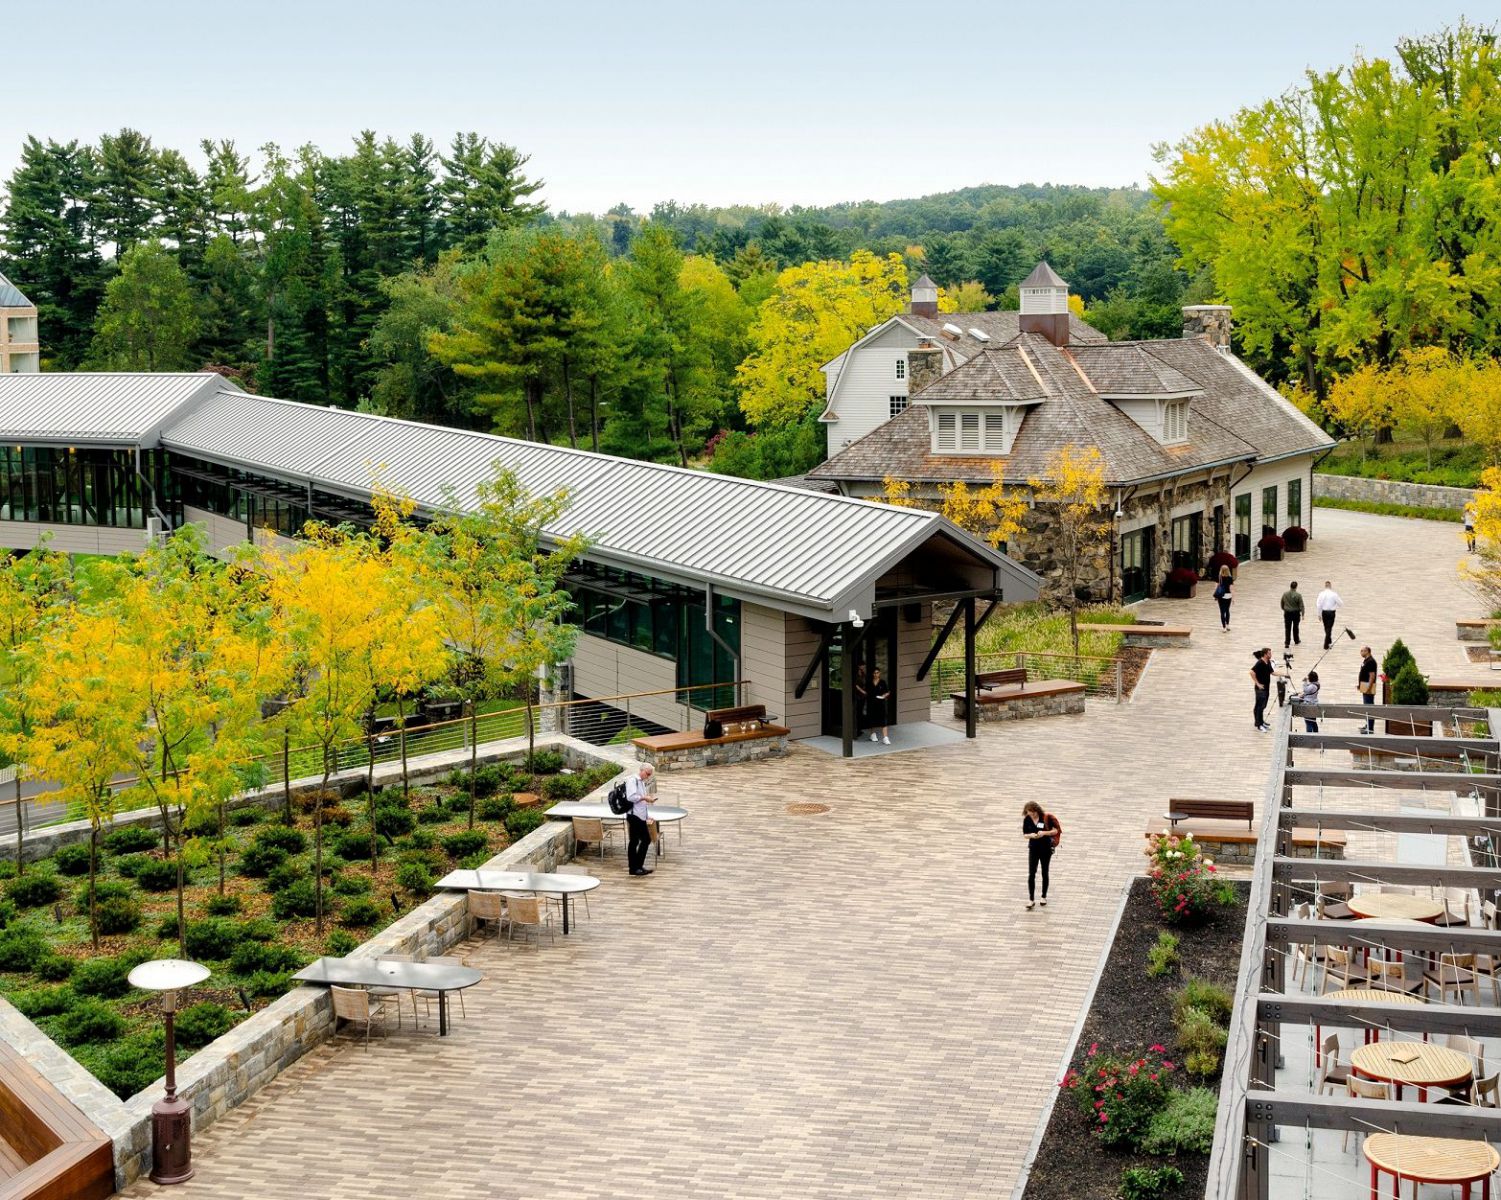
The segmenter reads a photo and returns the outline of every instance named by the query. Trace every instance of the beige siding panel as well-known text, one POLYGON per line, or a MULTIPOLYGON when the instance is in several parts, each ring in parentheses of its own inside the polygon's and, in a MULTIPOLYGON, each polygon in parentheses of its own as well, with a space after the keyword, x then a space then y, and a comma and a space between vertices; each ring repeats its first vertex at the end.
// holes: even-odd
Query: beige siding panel
MULTIPOLYGON (((673 730, 682 730, 688 727, 685 721, 697 722, 698 716, 685 717, 685 710, 670 691, 676 687, 676 662, 589 635, 580 635, 572 657, 574 694, 596 699, 665 691, 670 694, 633 699, 629 706, 632 716, 638 714, 657 724, 673 730)), ((623 709, 627 705, 622 701, 611 705, 623 709)))
POLYGON ((61 553, 112 555, 137 552, 145 548, 145 530, 30 522, 0 521, 0 546, 12 549, 30 549, 36 547, 44 534, 51 534, 50 548, 61 553))
POLYGON ((921 681, 916 680, 916 673, 929 649, 935 634, 932 624, 932 608, 930 604, 922 604, 920 621, 910 622, 900 615, 898 621, 898 673, 897 722, 901 724, 927 721, 931 718, 930 697, 931 676, 921 681))
POLYGON ((782 717, 785 705, 786 646, 785 642, 784 613, 749 603, 741 603, 741 644, 740 676, 746 685, 742 693, 746 704, 763 704, 771 716, 782 717))
POLYGON ((794 739, 818 736, 822 731, 822 702, 820 672, 816 672, 801 700, 795 697, 795 689, 803 673, 818 650, 820 635, 814 624, 805 618, 783 613, 785 633, 785 690, 781 714, 794 739))
POLYGON ((245 522, 185 505, 183 512, 185 520, 199 526, 204 531, 209 551, 220 556, 231 547, 244 544, 247 540, 245 522))

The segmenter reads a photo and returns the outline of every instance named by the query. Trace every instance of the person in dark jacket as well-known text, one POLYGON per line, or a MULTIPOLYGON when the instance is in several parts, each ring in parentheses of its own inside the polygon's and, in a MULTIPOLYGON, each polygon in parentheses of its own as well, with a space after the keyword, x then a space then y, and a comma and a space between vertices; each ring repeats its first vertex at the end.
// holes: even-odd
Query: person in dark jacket
POLYGON ((1218 603, 1222 629, 1228 633, 1230 626, 1230 615, 1232 600, 1233 577, 1229 565, 1221 565, 1217 585, 1214 591, 1214 597, 1218 603))
POLYGON ((1030 911, 1036 903, 1036 878, 1040 867, 1042 881, 1041 905, 1046 907, 1049 885, 1049 866, 1055 847, 1054 838, 1061 836, 1061 828, 1056 818, 1046 813, 1038 803, 1030 801, 1024 805, 1022 830, 1024 838, 1028 840, 1028 888, 1029 898, 1025 906, 1030 911))
POLYGON ((1253 720, 1254 726, 1258 731, 1265 732, 1271 728, 1265 721, 1264 716, 1269 697, 1273 671, 1270 648, 1261 648, 1255 654, 1255 660, 1250 671, 1254 686, 1254 697, 1253 720))
POLYGON ((1284 649, 1290 649, 1292 645, 1300 644, 1299 625, 1305 610, 1304 597, 1298 590, 1298 583, 1294 580, 1280 598, 1280 605, 1284 620, 1284 649))
MULTIPOLYGON (((1362 697, 1362 703, 1366 705, 1374 705, 1376 701, 1376 690, 1380 672, 1379 667, 1369 646, 1361 648, 1362 661, 1357 681, 1357 689, 1362 697)), ((1374 718, 1367 720, 1361 732, 1365 734, 1374 734, 1374 718)))
POLYGON ((872 729, 870 740, 875 743, 878 739, 877 728, 879 728, 879 740, 885 744, 890 745, 889 729, 890 685, 883 679, 879 668, 874 668, 871 673, 867 696, 866 725, 872 729))

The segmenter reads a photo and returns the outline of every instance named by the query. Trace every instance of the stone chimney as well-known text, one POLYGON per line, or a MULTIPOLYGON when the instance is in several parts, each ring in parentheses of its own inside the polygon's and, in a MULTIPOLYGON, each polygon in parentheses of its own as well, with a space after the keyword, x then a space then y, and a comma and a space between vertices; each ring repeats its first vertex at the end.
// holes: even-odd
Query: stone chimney
POLYGON ((932 340, 924 337, 916 348, 908 350, 908 392, 909 396, 917 393, 943 375, 943 350, 932 340))
POLYGON ((1019 329, 1024 333, 1038 333, 1057 346, 1067 346, 1070 340, 1068 298, 1068 285, 1051 268, 1046 262, 1041 262, 1019 286, 1020 300, 1019 329))
POLYGON ((1195 305, 1183 307, 1183 338, 1202 337, 1223 353, 1230 353, 1231 327, 1231 305, 1195 305))
POLYGON ((938 317, 938 286, 924 273, 912 286, 909 311, 913 316, 938 317))

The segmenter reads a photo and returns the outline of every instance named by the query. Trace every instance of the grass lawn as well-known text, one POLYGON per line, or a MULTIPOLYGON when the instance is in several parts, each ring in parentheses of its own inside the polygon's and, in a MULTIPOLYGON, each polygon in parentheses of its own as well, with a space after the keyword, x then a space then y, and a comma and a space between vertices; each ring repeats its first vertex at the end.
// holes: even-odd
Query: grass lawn
MULTIPOLYGON (((1068 613, 1041 602, 1006 606, 994 613, 976 638, 978 670, 985 671, 1014 667, 1017 654, 1062 656, 1071 660, 1074 655, 1068 613)), ((1102 673, 1113 670, 1108 663, 1089 661, 1112 659, 1119 653, 1123 642, 1122 634, 1081 631, 1078 651, 1081 661, 1039 660, 1033 672, 1039 676, 1074 679, 1093 685, 1102 673)), ((949 638, 931 676, 935 701, 954 690, 962 688, 964 643, 962 629, 956 628, 949 638)), ((1096 606, 1079 609, 1078 624, 1135 624, 1134 611, 1106 606, 1096 606)))
POLYGON ((1424 445, 1419 441, 1398 441, 1378 446, 1364 438, 1344 446, 1320 462, 1318 470, 1323 473, 1459 487, 1475 487, 1478 483, 1481 470, 1487 465, 1482 448, 1460 439, 1440 439, 1433 446, 1431 467, 1424 445))

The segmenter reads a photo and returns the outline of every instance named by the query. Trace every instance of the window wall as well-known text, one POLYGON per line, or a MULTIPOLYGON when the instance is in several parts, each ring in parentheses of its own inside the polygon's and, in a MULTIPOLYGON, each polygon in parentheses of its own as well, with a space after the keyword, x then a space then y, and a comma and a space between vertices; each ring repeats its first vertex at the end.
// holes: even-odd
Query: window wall
POLYGON ((1287 484, 1287 517, 1289 526, 1302 526, 1302 480, 1298 478, 1289 480, 1287 484))
MULTIPOLYGON (((151 487, 138 475, 134 451, 110 449, 0 446, 0 520, 142 529, 151 511, 151 487)), ((160 479, 161 462, 154 454, 142 454, 141 467, 149 479, 160 479)), ((160 506, 171 517, 170 500, 163 496, 160 506)))

